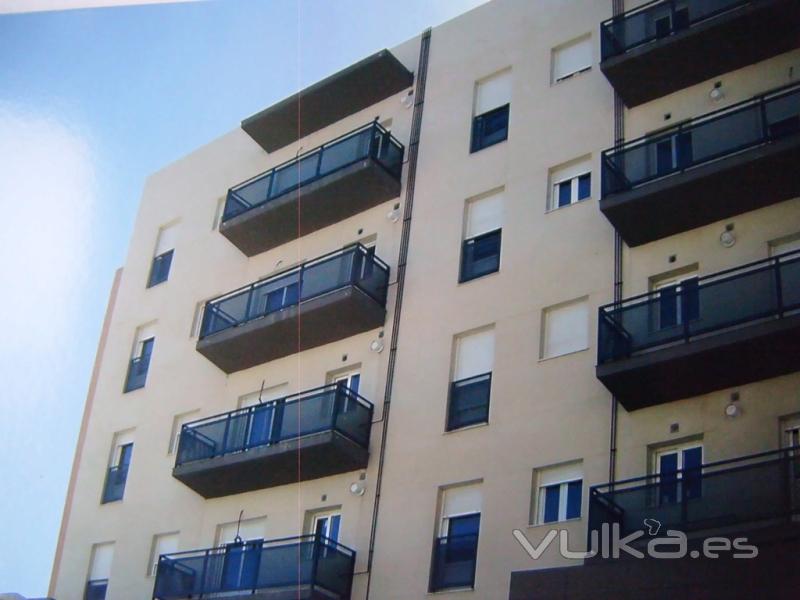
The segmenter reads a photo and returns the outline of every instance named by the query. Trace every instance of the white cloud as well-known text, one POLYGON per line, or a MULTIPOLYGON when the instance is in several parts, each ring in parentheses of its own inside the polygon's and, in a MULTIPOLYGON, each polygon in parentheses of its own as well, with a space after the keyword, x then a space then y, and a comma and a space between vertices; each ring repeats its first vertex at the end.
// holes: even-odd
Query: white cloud
POLYGON ((3 208, 0 224, 0 275, 4 290, 0 298, 0 311, 7 350, 26 355, 34 353, 46 361, 45 353, 63 348, 64 336, 71 331, 70 320, 79 310, 77 302, 88 275, 86 271, 91 244, 92 212, 96 194, 94 166, 87 141, 58 120, 24 111, 9 105, 0 104, 0 196, 3 208))

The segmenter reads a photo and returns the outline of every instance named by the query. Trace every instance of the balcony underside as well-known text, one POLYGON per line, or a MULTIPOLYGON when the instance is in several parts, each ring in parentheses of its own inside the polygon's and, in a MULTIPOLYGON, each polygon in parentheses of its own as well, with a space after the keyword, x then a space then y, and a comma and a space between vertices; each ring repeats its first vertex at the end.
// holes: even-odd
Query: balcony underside
POLYGON ((386 309, 354 285, 311 299, 238 326, 214 334, 200 340, 197 345, 197 350, 226 373, 231 373, 315 347, 336 341, 382 326, 385 321, 386 309))
POLYGON ((413 75, 389 50, 382 50, 346 68, 284 100, 242 121, 241 128, 267 152, 272 152, 380 101, 411 86, 413 82, 413 75))
POLYGON ((601 70, 629 108, 663 96, 714 77, 789 51, 800 46, 800 7, 797 0, 773 0, 757 2, 714 18, 678 33, 631 50, 621 55, 609 58, 600 63, 601 70))
POLYGON ((765 145, 642 185, 632 190, 614 194, 599 201, 601 210, 629 246, 633 247, 792 198, 800 195, 800 178, 797 173, 797 166, 800 162, 800 134, 765 145))
POLYGON ((214 498, 314 479, 366 468, 368 460, 368 450, 335 431, 326 431, 297 439, 280 442, 276 444, 252 448, 246 451, 203 460, 192 461, 175 467, 172 475, 205 498, 214 498))
POLYGON ((700 395, 717 390, 771 378, 800 370, 800 314, 701 337, 690 342, 653 350, 625 359, 598 366, 595 371, 599 380, 615 395, 626 410, 631 411, 671 401, 700 395))
MULTIPOLYGON (((744 535, 759 548, 759 556, 751 559, 731 558, 731 552, 721 552, 717 559, 692 558, 670 559, 592 559, 579 566, 512 572, 509 600, 567 599, 572 600, 613 600, 647 598, 653 600, 671 600, 675 598, 701 598, 705 600, 748 600, 752 598, 778 598, 795 596, 800 582, 800 571, 796 568, 797 556, 800 551, 800 530, 797 524, 784 524, 771 530, 755 531, 740 530, 735 536, 744 535)), ((676 545, 671 544, 658 547, 663 551, 676 551, 676 545)), ((703 548, 700 544, 689 541, 688 548, 703 548)))
POLYGON ((337 222, 396 197, 400 194, 400 182, 373 159, 366 159, 271 200, 226 221, 220 225, 219 231, 247 256, 255 255, 337 222))

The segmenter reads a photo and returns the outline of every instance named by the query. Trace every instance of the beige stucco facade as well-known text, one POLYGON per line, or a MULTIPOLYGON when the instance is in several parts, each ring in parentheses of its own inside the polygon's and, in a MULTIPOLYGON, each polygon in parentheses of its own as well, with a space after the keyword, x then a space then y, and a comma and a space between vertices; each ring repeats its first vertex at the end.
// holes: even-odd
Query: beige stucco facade
MULTIPOLYGON (((220 524, 266 516, 264 539, 301 535, 312 511, 338 508, 341 512, 340 542, 357 552, 352 599, 372 598, 415 599, 427 596, 432 544, 437 534, 442 488, 479 481, 482 508, 474 591, 438 592, 439 597, 507 598, 510 572, 566 564, 553 550, 534 563, 511 535, 518 528, 535 544, 550 527, 530 524, 534 469, 580 460, 584 484, 581 518, 566 522, 577 547, 585 544, 589 486, 608 482, 612 395, 595 376, 598 307, 614 300, 614 229, 599 210, 601 152, 614 144, 614 91, 600 70, 599 23, 611 16, 611 2, 495 0, 432 30, 404 292, 387 438, 381 432, 403 222, 386 217, 406 196, 406 168, 399 197, 249 259, 215 229, 221 202, 230 187, 377 118, 408 148, 413 112, 396 94, 268 155, 241 129, 234 130, 148 178, 101 350, 91 404, 74 471, 50 593, 59 600, 81 599, 88 578, 93 544, 115 542, 107 595, 112 600, 151 598, 154 582, 148 571, 154 535, 179 531, 179 550, 214 547, 220 524), (349 370, 361 371, 360 394, 376 406, 367 469, 207 500, 170 476, 176 457, 168 452, 175 416, 207 417, 236 409, 242 396, 284 384, 288 394, 316 387, 349 370), (376 241, 376 254, 391 267, 386 326, 227 375, 196 351, 198 308, 204 301, 357 241, 376 241), (496 333, 488 424, 445 432, 455 336, 491 325, 496 333), (498 188, 503 191, 500 271, 462 284, 458 278, 466 201, 498 188), (511 68, 510 126, 507 141, 470 154, 470 130, 476 81, 511 68), (541 358, 544 310, 576 299, 588 304, 588 347, 561 356, 541 358), (587 156, 591 162, 591 197, 564 209, 548 210, 549 171, 557 166, 587 156), (122 502, 99 503, 116 433, 130 432, 135 446, 122 502), (589 34, 593 50, 592 69, 555 84, 551 76, 553 48, 589 34), (125 394, 122 390, 138 327, 151 323, 156 339, 145 387, 125 394), (174 256, 167 282, 147 289, 146 284, 159 229, 175 224, 174 256), (381 443, 386 443, 371 574, 367 572, 381 443), (360 497, 348 489, 363 476, 367 491, 360 497), (377 353, 369 347, 382 331, 386 349, 377 353)), ((652 447, 683 439, 702 439, 705 462, 779 448, 779 419, 800 412, 800 374, 795 373, 631 412, 618 409, 616 476, 620 479, 647 474, 652 447), (726 418, 724 410, 733 392, 739 392, 740 417, 726 418)), ((632 248, 623 248, 623 297, 648 292, 655 277, 692 267, 702 276, 769 256, 769 242, 800 233, 800 197, 632 248), (737 244, 725 249, 718 239, 727 224, 733 224, 737 244)), ((630 139, 798 80, 800 51, 793 50, 625 111, 625 138, 630 139), (723 82, 724 99, 713 103, 708 94, 715 80, 723 82)), ((418 72, 419 36, 390 51, 411 71, 418 72)))

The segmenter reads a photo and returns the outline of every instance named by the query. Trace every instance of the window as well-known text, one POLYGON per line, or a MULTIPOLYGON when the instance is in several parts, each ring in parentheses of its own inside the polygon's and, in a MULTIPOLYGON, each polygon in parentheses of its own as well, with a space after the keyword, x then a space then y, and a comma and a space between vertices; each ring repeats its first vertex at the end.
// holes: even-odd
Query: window
POLYGON ((800 234, 795 234, 775 240, 769 242, 769 255, 772 257, 787 253, 800 251, 800 234))
POLYGON ((479 331, 456 337, 454 351, 453 379, 450 388, 446 429, 450 431, 471 425, 488 422, 488 417, 495 342, 493 328, 479 331))
POLYGON ((183 425, 196 419, 199 415, 200 410, 194 410, 174 416, 170 437, 168 448, 168 454, 175 454, 179 448, 181 430, 183 425))
POLYGON ((703 448, 700 442, 692 442, 658 449, 654 452, 653 469, 654 473, 658 475, 658 504, 669 504, 700 497, 702 493, 702 476, 703 448))
POLYGON ((110 542, 93 545, 89 573, 85 595, 85 600, 104 600, 106 597, 107 586, 110 575, 114 551, 114 542, 110 542))
POLYGON ((652 317, 656 329, 665 329, 684 324, 699 317, 699 295, 698 280, 695 269, 684 270, 679 274, 674 273, 659 277, 651 281, 651 290, 659 292, 655 298, 659 301, 652 306, 655 312, 652 317))
POLYGON ((340 372, 334 375, 329 374, 327 378, 328 382, 332 384, 337 384, 348 389, 337 391, 337 401, 339 405, 338 411, 347 412, 355 409, 357 401, 347 390, 356 394, 360 394, 360 382, 361 376, 359 370, 352 370, 354 371, 340 372))
POLYGON ((131 463, 134 444, 133 444, 133 431, 119 432, 114 436, 114 440, 111 458, 105 481, 102 499, 102 503, 114 502, 122 499, 124 495, 125 487, 131 463))
POLYGON ((548 199, 548 209, 552 210, 573 204, 591 198, 591 162, 589 157, 565 164, 550 170, 550 191, 548 199))
POLYGON ((800 416, 795 416, 791 417, 785 417, 780 420, 781 445, 785 448, 789 448, 800 447, 800 416))
POLYGON ((473 116, 470 152, 474 153, 482 149, 506 140, 508 136, 508 129, 511 94, 511 71, 508 69, 476 83, 473 116))
POLYGON ((591 36, 587 35, 557 47, 552 50, 552 82, 555 83, 562 81, 580 73, 590 70, 593 62, 592 55, 592 43, 591 36))
POLYGON ((150 559, 148 565, 147 576, 152 577, 158 573, 159 556, 178 552, 179 532, 170 532, 172 533, 158 534, 153 537, 153 541, 151 547, 150 559))
POLYGON ((482 503, 480 484, 469 484, 451 487, 440 490, 440 510, 437 535, 434 546, 429 590, 433 592, 445 589, 474 587, 474 582, 482 503))
POLYGON ((534 490, 532 510, 532 523, 541 524, 580 518, 583 489, 582 462, 573 462, 565 464, 542 468, 534 470, 534 490))
POLYGON ((169 275, 175 244, 175 237, 176 225, 171 225, 160 229, 158 236, 155 253, 151 266, 147 288, 152 287, 167 280, 169 275))
POLYGON ((137 329, 132 359, 130 361, 124 389, 124 393, 144 387, 146 380, 155 340, 155 329, 153 325, 146 325, 137 329))
POLYGON ((246 421, 248 429, 245 433, 246 447, 255 447, 267 444, 273 439, 273 435, 280 435, 281 419, 278 415, 279 411, 272 402, 284 398, 288 395, 288 383, 284 383, 239 397, 239 409, 253 407, 250 418, 246 421))
POLYGON ((462 243, 462 249, 459 282, 463 283, 494 272, 499 271, 503 212, 503 190, 466 201, 464 239, 462 243))
POLYGON ((315 534, 338 543, 339 539, 341 520, 341 514, 337 511, 317 514, 313 517, 311 533, 315 534))
POLYGON ((585 298, 546 308, 543 313, 543 334, 541 354, 541 358, 546 359, 564 355, 587 349, 589 345, 589 311, 588 302, 585 298))

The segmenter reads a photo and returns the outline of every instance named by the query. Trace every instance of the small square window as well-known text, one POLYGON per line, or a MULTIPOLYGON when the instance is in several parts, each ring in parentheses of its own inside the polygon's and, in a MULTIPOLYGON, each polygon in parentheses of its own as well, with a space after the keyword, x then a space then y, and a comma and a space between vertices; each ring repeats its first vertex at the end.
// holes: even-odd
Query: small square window
POLYGON ((589 345, 589 308, 587 299, 581 299, 546 308, 543 313, 541 355, 543 359, 556 357, 587 349, 589 345))
POLYGON ((583 491, 583 477, 581 460, 534 470, 531 512, 531 523, 536 524, 552 523, 581 517, 581 511, 583 491))
POLYGON ((549 174, 550 190, 548 197, 548 210, 560 208, 583 201, 591 197, 591 160, 589 156, 559 166, 551 169, 549 174))

